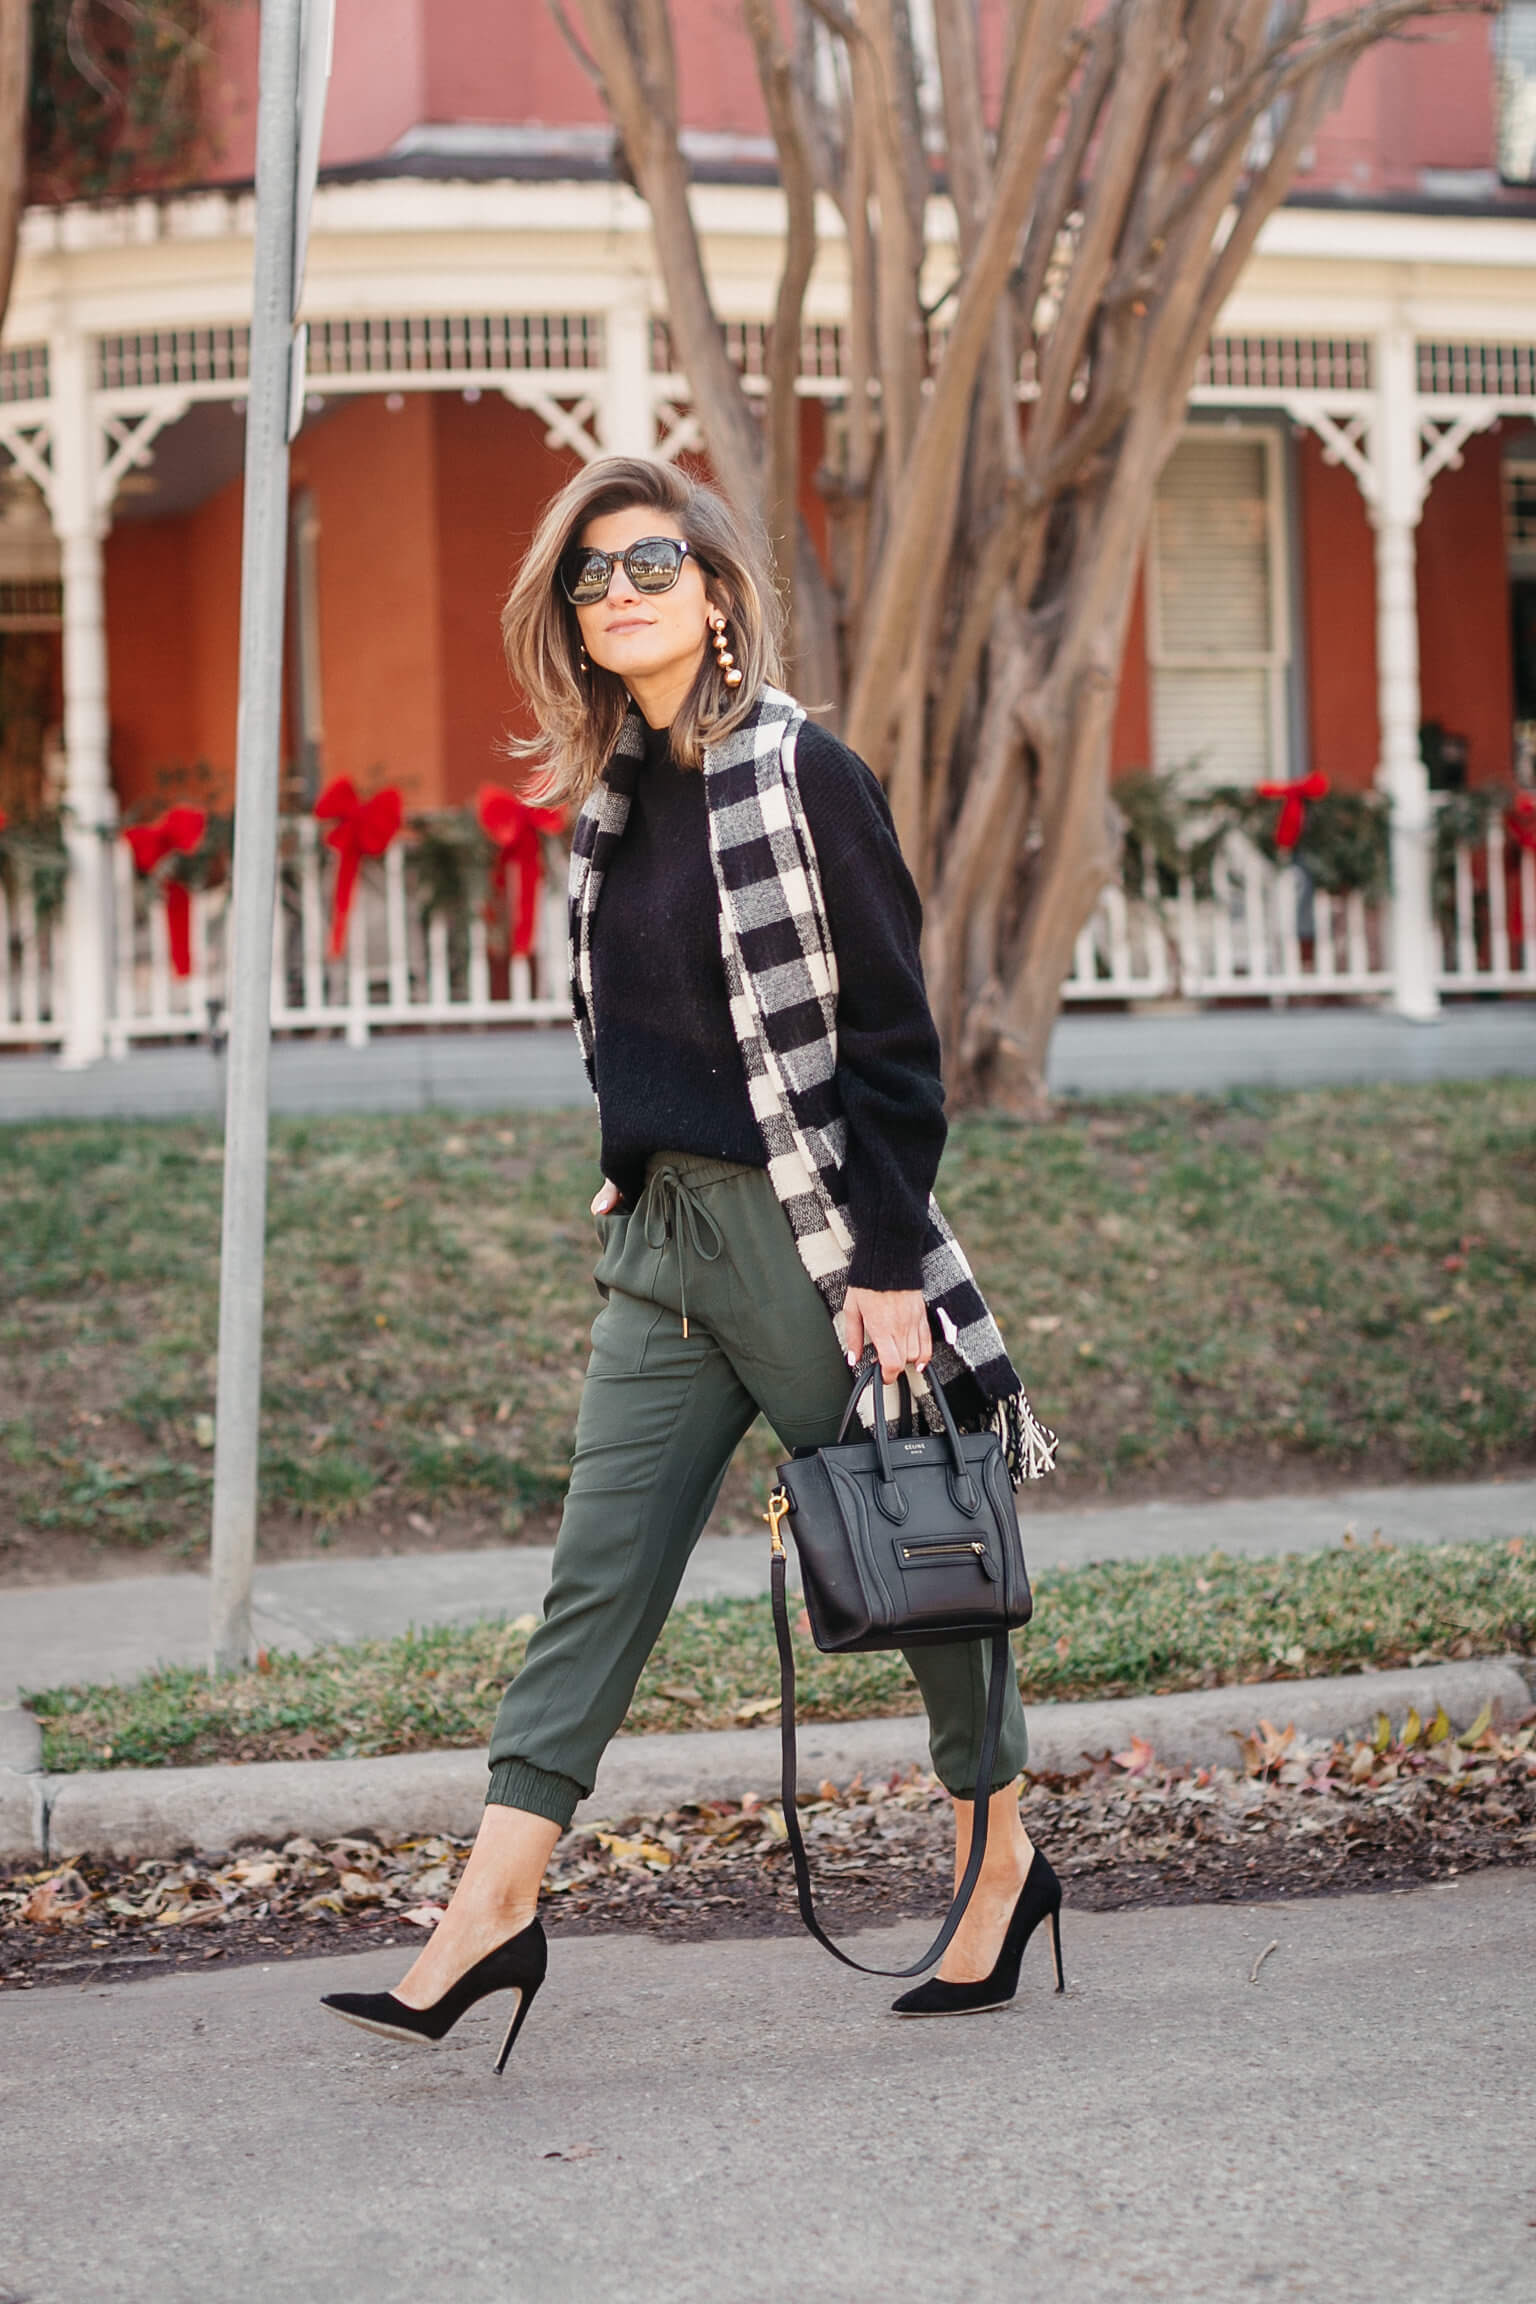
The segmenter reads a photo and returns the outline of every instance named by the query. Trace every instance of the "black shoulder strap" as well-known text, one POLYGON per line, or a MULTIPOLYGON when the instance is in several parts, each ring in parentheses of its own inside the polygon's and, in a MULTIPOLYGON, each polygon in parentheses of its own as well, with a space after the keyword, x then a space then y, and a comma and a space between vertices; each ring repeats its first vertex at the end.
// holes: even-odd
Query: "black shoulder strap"
POLYGON ((795 1672, 786 1602, 786 1558, 776 1551, 771 1562, 771 1597, 781 1673, 782 1806, 796 1880, 799 1909, 805 1927, 836 1959, 865 1974, 903 1979, 921 1974, 941 1958, 961 1922, 980 1873, 987 1842, 991 1782, 999 1742, 1006 1680, 1014 1668, 1007 1629, 998 1628, 992 1642, 987 1711, 973 1799, 972 1837, 966 1869, 940 1931, 926 1952, 909 1966, 890 1970, 865 1966, 840 1949, 822 1929, 814 1909, 806 1851, 797 1813, 797 1762, 794 1706, 795 1672))

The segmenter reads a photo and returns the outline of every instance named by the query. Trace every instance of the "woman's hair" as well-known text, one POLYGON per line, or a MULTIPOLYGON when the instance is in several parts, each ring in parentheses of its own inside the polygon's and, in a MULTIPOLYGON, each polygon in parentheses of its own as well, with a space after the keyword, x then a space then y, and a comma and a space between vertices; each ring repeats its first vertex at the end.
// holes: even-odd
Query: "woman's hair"
POLYGON ((697 677, 672 722, 672 755, 681 767, 699 767, 705 743, 716 743, 744 721, 764 686, 782 679, 783 609, 769 572, 765 541, 757 527, 742 520, 717 492, 672 466, 643 458, 613 456, 586 465, 547 506, 502 611, 503 644, 510 677, 529 702, 539 733, 506 744, 524 789, 579 805, 596 783, 616 741, 631 699, 622 679, 594 664, 580 669, 581 636, 576 614, 558 582, 561 556, 591 520, 637 505, 670 515, 696 554, 709 598, 728 617, 730 650, 743 677, 736 689, 726 688, 712 648, 706 647, 697 677))

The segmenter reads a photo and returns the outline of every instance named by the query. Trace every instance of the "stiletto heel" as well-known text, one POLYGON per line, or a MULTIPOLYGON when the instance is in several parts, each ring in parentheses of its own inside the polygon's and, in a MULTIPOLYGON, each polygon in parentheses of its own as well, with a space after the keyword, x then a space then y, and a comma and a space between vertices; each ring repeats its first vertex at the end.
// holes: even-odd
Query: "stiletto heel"
POLYGON ((498 2075, 502 2074, 521 2027, 539 1988, 536 1983, 519 1990, 517 2003, 495 2064, 495 2070, 498 2075))
POLYGON ((494 1991, 511 1990, 518 1994, 516 2007, 495 2067, 500 2074, 547 1969, 547 1941, 538 1918, 477 1962, 428 2008, 417 2010, 390 1993, 341 1993, 322 1996, 321 2004, 345 2020, 382 2036, 400 2040, 441 2041, 466 2010, 494 1991))
POLYGON ((1015 1995, 1022 1956, 1031 1935, 1042 1919, 1050 1920, 1057 1992, 1064 1992, 1059 1920, 1062 1897, 1060 1882, 1043 1854, 1036 1849, 1009 1922, 997 1961, 987 1978, 956 1984, 933 1977, 895 2000, 891 2010, 904 2016, 933 2016, 975 2012, 1006 2005, 1015 1995))

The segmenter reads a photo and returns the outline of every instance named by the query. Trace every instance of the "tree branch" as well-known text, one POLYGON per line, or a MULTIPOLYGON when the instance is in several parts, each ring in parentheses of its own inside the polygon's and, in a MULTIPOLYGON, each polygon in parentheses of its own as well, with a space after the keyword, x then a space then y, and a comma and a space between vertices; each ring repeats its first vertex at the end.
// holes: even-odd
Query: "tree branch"
POLYGON ((1019 79, 1029 96, 1014 144, 1000 153, 993 199, 974 262, 958 300, 956 316, 931 396, 921 418, 906 474, 902 503, 883 556, 849 713, 848 739, 879 773, 889 758, 891 704, 929 559, 948 546, 934 526, 963 446, 965 424, 979 366, 1063 89, 1077 61, 1077 44, 1070 38, 1078 0, 1037 0, 1020 54, 1019 79))
POLYGON ((777 152, 786 205, 785 251, 765 361, 768 389, 765 519, 780 578, 792 591, 796 534, 798 526, 799 404, 796 389, 800 369, 802 319, 805 296, 816 256, 815 197, 809 139, 790 60, 782 41, 773 0, 744 0, 744 12, 756 59, 760 84, 777 152))
POLYGON ((714 309, 688 195, 687 169, 678 145, 676 75, 666 0, 637 0, 632 10, 621 0, 579 0, 590 46, 600 72, 606 102, 642 197, 652 213, 656 253, 667 292, 670 323, 716 476, 725 494, 744 517, 758 518, 763 452, 758 426, 726 347, 724 331, 714 309))

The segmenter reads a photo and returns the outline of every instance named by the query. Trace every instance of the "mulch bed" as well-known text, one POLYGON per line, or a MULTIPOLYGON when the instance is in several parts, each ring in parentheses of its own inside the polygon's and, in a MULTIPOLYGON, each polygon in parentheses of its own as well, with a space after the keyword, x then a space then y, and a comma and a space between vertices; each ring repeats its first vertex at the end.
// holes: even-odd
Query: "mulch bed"
MULTIPOLYGON (((1442 1715, 1367 1743, 1309 1744, 1265 1725, 1245 1746, 1241 1768, 1166 1769, 1141 1741, 1071 1777, 1032 1777, 1022 1798, 1026 1825, 1064 1880, 1069 1904, 1092 1911, 1204 1901, 1249 1901, 1411 1886, 1498 1865, 1536 1865, 1536 1712, 1510 1729, 1479 1723, 1458 1740, 1442 1715)), ((117 1866, 85 1857, 38 1872, 0 1875, 0 1989, 127 1980, 203 1965, 397 1946, 405 1963, 449 1896, 467 1843, 432 1837, 392 1844, 350 1837, 324 1846, 296 1837, 283 1846, 117 1866)), ((547 1878, 542 1910, 553 1935, 640 1929, 675 1941, 790 1934, 800 1928, 781 1809, 751 1797, 587 1826, 561 1840, 547 1878)), ((949 1886, 952 1839, 948 1799, 932 1778, 913 1771, 876 1785, 824 1786, 801 1807, 823 1918, 837 1932, 941 1915, 949 1886)))

